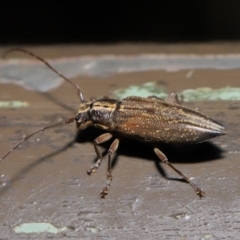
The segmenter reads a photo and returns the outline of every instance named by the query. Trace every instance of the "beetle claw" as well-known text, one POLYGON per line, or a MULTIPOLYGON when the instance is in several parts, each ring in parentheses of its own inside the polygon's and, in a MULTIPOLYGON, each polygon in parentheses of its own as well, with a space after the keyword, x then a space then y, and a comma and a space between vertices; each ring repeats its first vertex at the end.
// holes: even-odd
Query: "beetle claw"
POLYGON ((203 192, 201 188, 197 188, 196 191, 197 195, 201 198, 205 197, 205 193, 204 190, 203 192))
POLYGON ((105 198, 106 195, 108 195, 108 189, 106 187, 101 191, 100 196, 101 198, 105 198))

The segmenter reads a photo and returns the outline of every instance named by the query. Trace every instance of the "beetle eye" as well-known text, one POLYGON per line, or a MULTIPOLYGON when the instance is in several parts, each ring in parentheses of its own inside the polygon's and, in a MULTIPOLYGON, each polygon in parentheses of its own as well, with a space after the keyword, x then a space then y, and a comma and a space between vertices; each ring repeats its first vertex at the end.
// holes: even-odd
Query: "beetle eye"
POLYGON ((88 121, 89 119, 89 118, 88 114, 84 112, 85 113, 78 113, 75 117, 76 122, 82 124, 80 123, 84 123, 88 121))
POLYGON ((83 120, 83 118, 81 114, 77 114, 75 117, 76 122, 81 123, 83 120))

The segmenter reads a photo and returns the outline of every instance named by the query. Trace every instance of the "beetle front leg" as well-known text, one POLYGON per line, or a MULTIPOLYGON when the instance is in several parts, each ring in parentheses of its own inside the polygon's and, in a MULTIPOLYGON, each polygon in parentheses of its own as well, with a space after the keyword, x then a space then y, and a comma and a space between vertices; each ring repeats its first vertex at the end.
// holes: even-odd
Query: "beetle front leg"
POLYGON ((102 155, 97 147, 97 145, 105 142, 111 139, 112 138, 112 134, 108 133, 104 133, 106 134, 103 134, 96 138, 93 143, 94 143, 94 148, 98 158, 96 162, 87 172, 88 175, 90 175, 90 174, 95 172, 96 170, 100 165, 102 161, 102 155))
POLYGON ((186 176, 180 171, 173 166, 168 160, 164 153, 161 152, 158 148, 154 148, 154 151, 158 157, 162 162, 166 164, 170 167, 182 177, 183 177, 184 180, 191 185, 191 186, 195 191, 197 195, 201 198, 202 197, 204 197, 205 193, 203 192, 201 188, 199 188, 196 184, 192 182, 190 178, 186 176))
POLYGON ((111 145, 108 151, 108 163, 107 180, 106 185, 103 189, 100 194, 101 198, 105 198, 105 197, 108 193, 112 180, 111 167, 111 155, 118 149, 119 143, 119 139, 115 139, 113 143, 111 145))

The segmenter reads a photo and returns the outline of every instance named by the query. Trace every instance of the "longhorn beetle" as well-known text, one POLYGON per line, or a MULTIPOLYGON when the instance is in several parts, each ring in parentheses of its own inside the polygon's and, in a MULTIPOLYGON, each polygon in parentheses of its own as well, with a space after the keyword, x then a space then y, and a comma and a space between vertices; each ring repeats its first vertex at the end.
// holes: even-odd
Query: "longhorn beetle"
MULTIPOLYGON (((106 130, 108 132, 99 136, 93 141, 96 154, 98 159, 95 163, 87 172, 89 175, 98 169, 102 161, 102 155, 98 149, 97 145, 105 142, 109 140, 117 133, 125 137, 145 142, 149 142, 153 144, 153 149, 159 160, 166 164, 180 175, 186 182, 190 184, 200 198, 204 196, 204 192, 184 174, 172 165, 164 154, 156 145, 160 142, 167 143, 199 143, 225 134, 225 127, 197 111, 188 108, 180 105, 178 98, 176 93, 171 93, 165 101, 154 96, 146 98, 132 96, 119 100, 104 98, 93 101, 85 101, 81 88, 52 67, 47 61, 31 52, 24 49, 17 48, 8 50, 4 55, 14 51, 20 51, 32 56, 42 62, 55 73, 69 83, 73 85, 76 89, 81 102, 79 108, 78 112, 75 117, 71 117, 59 123, 41 128, 29 135, 25 137, 20 141, 2 157, 0 158, 0 162, 2 161, 24 142, 36 134, 55 127, 71 123, 76 121, 77 127, 80 131, 90 126, 106 130)), ((119 143, 119 138, 115 138, 108 150, 108 165, 106 185, 99 195, 103 198, 107 195, 112 181, 111 164, 111 155, 118 149, 119 143)))

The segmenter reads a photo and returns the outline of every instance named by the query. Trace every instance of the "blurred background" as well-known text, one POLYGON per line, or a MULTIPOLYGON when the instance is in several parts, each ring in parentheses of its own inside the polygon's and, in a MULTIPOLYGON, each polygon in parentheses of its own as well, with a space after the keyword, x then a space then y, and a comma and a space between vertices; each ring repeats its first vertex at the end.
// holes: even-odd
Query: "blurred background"
POLYGON ((189 42, 240 40, 240 1, 234 0, 222 1, 217 0, 195 1, 182 0, 180 1, 126 2, 127 1, 101 2, 97 3, 90 1, 78 1, 76 5, 70 1, 55 2, 45 1, 38 2, 34 1, 8 1, 1 3, 0 14, 0 44, 42 44, 65 43, 106 43, 129 42, 189 42))

